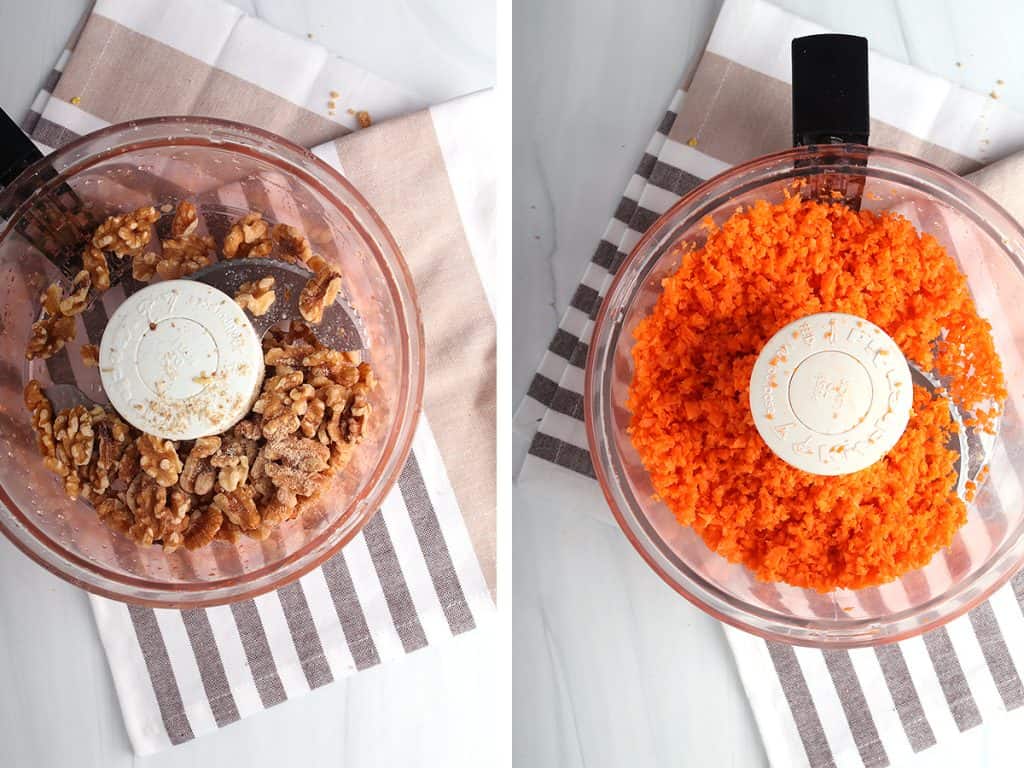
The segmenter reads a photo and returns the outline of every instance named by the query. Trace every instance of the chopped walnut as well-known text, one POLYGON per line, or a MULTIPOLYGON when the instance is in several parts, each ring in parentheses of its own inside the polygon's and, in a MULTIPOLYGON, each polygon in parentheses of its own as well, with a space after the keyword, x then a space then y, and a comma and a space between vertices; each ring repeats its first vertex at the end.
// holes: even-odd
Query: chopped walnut
POLYGON ((296 368, 302 365, 304 359, 308 357, 314 350, 311 346, 304 344, 295 344, 291 345, 271 347, 265 351, 265 364, 269 366, 285 366, 296 368))
POLYGON ((188 526, 183 535, 185 549, 195 550, 205 546, 213 541, 221 527, 223 520, 223 512, 211 505, 192 512, 188 526))
POLYGON ((179 477, 179 486, 187 492, 202 496, 212 492, 216 478, 216 473, 208 460, 220 450, 221 438, 216 436, 197 438, 184 464, 179 477))
POLYGON ((217 481, 221 489, 228 492, 233 492, 242 484, 247 481, 249 469, 249 461, 247 456, 218 455, 209 460, 212 466, 219 468, 219 472, 217 481))
POLYGON ((177 279, 191 274, 213 263, 215 259, 215 240, 210 236, 202 236, 190 234, 162 241, 162 252, 155 264, 155 271, 162 279, 177 279))
POLYGON ((97 505, 96 509, 99 519, 107 524, 110 528, 123 534, 128 534, 131 527, 134 522, 134 517, 123 501, 115 497, 107 497, 97 505))
POLYGON ((300 430, 305 437, 310 438, 315 436, 323 420, 326 408, 325 402, 322 399, 316 398, 309 402, 307 409, 300 423, 300 430))
POLYGON ((233 544, 236 542, 241 529, 229 520, 223 518, 222 524, 215 536, 215 540, 228 542, 233 544))
POLYGON ((283 464, 293 468, 312 473, 321 472, 327 468, 330 454, 330 450, 317 441, 307 438, 290 435, 267 443, 262 452, 264 457, 267 461, 283 464))
POLYGON ((96 461, 90 476, 93 487, 102 493, 116 477, 119 464, 129 444, 128 437, 128 427, 116 417, 111 417, 105 412, 102 418, 93 417, 93 424, 97 437, 96 461))
POLYGON ((274 290, 275 277, 265 277, 257 281, 243 283, 239 286, 239 290, 234 299, 242 309, 247 310, 253 315, 258 317, 263 315, 270 309, 276 298, 276 294, 274 290))
POLYGON ((132 275, 134 279, 143 282, 149 282, 156 273, 156 267, 160 257, 154 252, 148 251, 143 253, 141 252, 134 255, 132 261, 132 275))
POLYGON ((234 224, 226 235, 223 246, 223 254, 227 259, 250 257, 264 257, 270 254, 273 247, 273 241, 268 234, 268 226, 259 213, 249 213, 234 224))
POLYGON ((121 483, 128 484, 139 474, 140 468, 140 452, 135 442, 131 441, 126 447, 118 463, 117 470, 117 478, 121 483))
POLYGON ((250 490, 243 486, 230 493, 218 493, 213 498, 213 505, 231 522, 242 529, 247 530, 255 528, 259 525, 260 519, 258 511, 250 490))
POLYGON ((291 406, 292 412, 299 416, 303 416, 307 411, 310 402, 316 394, 315 388, 309 384, 302 384, 288 392, 288 397, 291 402, 291 406))
POLYGON ((91 281, 90 273, 86 270, 80 270, 73 279, 70 292, 62 298, 59 304, 60 314, 66 317, 70 317, 81 313, 86 307, 91 281))
POLYGON ((358 122, 360 128, 369 128, 372 124, 372 118, 368 111, 360 110, 356 112, 355 116, 358 122))
POLYGON ((59 283, 54 283, 49 285, 41 297, 41 302, 43 310, 47 315, 54 316, 60 315, 60 302, 63 296, 63 291, 59 283))
POLYGON ((292 414, 289 392, 302 385, 304 376, 302 371, 290 371, 277 374, 265 380, 262 391, 253 406, 253 412, 263 415, 265 421, 286 412, 292 414))
POLYGON ((110 288, 110 274, 107 258, 103 251, 90 244, 86 245, 83 255, 83 267, 88 273, 91 279, 92 287, 101 292, 110 288))
POLYGON ((39 358, 43 359, 50 358, 64 347, 67 342, 74 339, 76 334, 76 328, 74 318, 57 315, 42 319, 32 325, 32 335, 26 348, 26 359, 33 359, 39 358))
POLYGON ((83 364, 88 367, 97 367, 99 364, 99 349, 96 345, 90 344, 86 344, 81 347, 80 352, 81 359, 83 364))
POLYGON ((159 219, 159 212, 152 206, 145 206, 125 215, 108 217, 96 230, 92 239, 92 244, 95 248, 105 251, 112 251, 119 257, 134 255, 148 244, 151 238, 151 225, 159 219))
POLYGON ((95 434, 92 427, 92 416, 84 406, 79 405, 71 409, 61 411, 54 420, 53 425, 54 437, 66 452, 74 466, 82 466, 88 464, 92 456, 95 434))
POLYGON ((299 309, 303 318, 309 322, 316 324, 321 322, 325 308, 334 302, 340 292, 342 284, 341 276, 329 267, 321 268, 306 284, 299 297, 299 309))
POLYGON ((150 435, 144 434, 136 442, 140 455, 140 465, 145 473, 156 480, 159 485, 165 488, 172 486, 177 483, 182 467, 173 442, 150 435))
POLYGON ((264 470, 273 483, 280 488, 284 488, 298 495, 307 496, 314 492, 323 479, 322 477, 288 466, 271 462, 267 462, 264 470))
POLYGON ((181 201, 178 205, 171 226, 171 234, 173 238, 177 238, 193 234, 197 228, 198 222, 197 210, 193 204, 187 201, 181 201))
POLYGON ((299 429, 300 421, 299 417, 288 410, 271 419, 264 421, 263 428, 263 436, 269 440, 293 433, 299 429))
MULTIPOLYGON (((265 381, 249 416, 221 435, 183 443, 180 457, 177 443, 138 432, 108 408, 80 406, 55 413, 37 381, 29 382, 24 395, 44 464, 60 478, 67 496, 88 500, 102 522, 143 545, 162 545, 166 552, 203 547, 213 541, 236 541, 239 532, 262 541, 278 526, 315 507, 318 514, 326 514, 318 500, 329 485, 332 474, 347 465, 364 432, 371 408, 368 396, 375 383, 372 368, 361 361, 360 353, 328 350, 317 339, 308 322, 318 322, 341 290, 341 276, 320 256, 314 255, 303 231, 282 223, 271 229, 258 213, 251 213, 235 222, 222 245, 226 258, 277 256, 291 263, 304 264, 313 274, 299 297, 304 322, 295 321, 264 334, 265 381)), ((103 221, 83 250, 83 265, 66 294, 56 282, 41 295, 43 315, 33 328, 26 355, 29 359, 53 355, 75 337, 76 315, 84 310, 91 292, 110 288, 109 253, 132 258, 132 273, 141 281, 183 277, 217 260, 214 238, 199 234, 196 206, 184 201, 178 204, 167 238, 157 252, 146 250, 159 215, 151 206, 103 221)), ((273 277, 240 286, 238 303, 254 315, 264 315, 276 300, 273 277)), ((84 365, 97 366, 99 350, 87 343, 80 350, 84 365)))
POLYGON ((270 234, 279 247, 278 255, 284 260, 293 263, 307 263, 313 255, 308 239, 295 227, 284 224, 277 224, 270 234))
POLYGON ((306 263, 308 269, 315 274, 328 267, 328 261, 318 254, 314 254, 306 263))

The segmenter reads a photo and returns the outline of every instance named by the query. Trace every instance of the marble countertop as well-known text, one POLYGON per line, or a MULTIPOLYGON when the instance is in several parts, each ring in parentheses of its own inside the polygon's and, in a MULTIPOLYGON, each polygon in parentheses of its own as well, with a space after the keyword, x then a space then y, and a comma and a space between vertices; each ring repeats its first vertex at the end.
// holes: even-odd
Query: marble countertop
MULTIPOLYGON (((367 768, 381 766, 476 766, 492 762, 505 733, 494 712, 498 639, 495 625, 338 682, 199 739, 148 758, 134 758, 85 594, 37 567, 0 536, 0 645, 0 764, 6 768, 189 768, 278 768, 282 766, 367 768)), ((297 35, 312 34, 315 41, 435 102, 484 88, 495 83, 494 6, 474 0, 382 0, 374 3, 322 0, 233 0, 237 6, 297 35)), ((20 121, 90 0, 3 1, 0 13, 0 105, 20 121)))
MULTIPOLYGON (((557 487, 518 481, 512 495, 514 553, 512 578, 514 763, 525 766, 762 766, 768 763, 720 626, 670 590, 643 563, 612 521, 592 483, 567 476, 557 487)), ((619 0, 522 0, 517 6, 514 37, 513 322, 509 413, 516 407, 641 154, 683 74, 697 62, 721 4, 719 0, 651 0, 640 5, 619 0)), ((1013 37, 1024 22, 1024 9, 1010 0, 942 4, 913 0, 843 3, 814 0, 771 0, 782 7, 838 31, 865 35, 874 49, 986 94, 1001 80, 1000 99, 1024 110, 1024 51, 1013 37)), ((914 766, 1004 766, 1020 750, 1011 728, 981 727, 917 756, 914 766)), ((523 429, 513 434, 513 465, 518 468, 529 444, 523 429)))

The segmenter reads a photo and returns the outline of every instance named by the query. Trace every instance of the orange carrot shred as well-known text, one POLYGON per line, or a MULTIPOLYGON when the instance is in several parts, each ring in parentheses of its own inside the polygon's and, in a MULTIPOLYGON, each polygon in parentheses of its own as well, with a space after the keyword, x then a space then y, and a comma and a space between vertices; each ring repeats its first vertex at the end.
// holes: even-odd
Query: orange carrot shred
POLYGON ((737 212, 718 227, 709 217, 703 223, 706 244, 698 248, 678 247, 679 270, 662 282, 663 291, 654 309, 636 328, 628 406, 632 414, 629 433, 658 494, 682 525, 692 526, 710 548, 732 562, 745 564, 762 581, 779 581, 820 591, 874 586, 926 565, 966 521, 967 507, 955 492, 957 455, 948 439, 957 430, 946 397, 952 398, 977 429, 995 430, 1007 394, 989 323, 979 317, 963 274, 938 241, 895 213, 855 212, 845 205, 807 201, 795 195, 775 205, 762 201, 737 212), (779 328, 805 315, 839 311, 866 319, 882 327, 917 366, 948 381, 945 397, 916 386, 910 423, 898 443, 882 460, 862 471, 834 478, 804 473, 777 458, 758 435, 749 408, 749 376, 762 346, 779 328))

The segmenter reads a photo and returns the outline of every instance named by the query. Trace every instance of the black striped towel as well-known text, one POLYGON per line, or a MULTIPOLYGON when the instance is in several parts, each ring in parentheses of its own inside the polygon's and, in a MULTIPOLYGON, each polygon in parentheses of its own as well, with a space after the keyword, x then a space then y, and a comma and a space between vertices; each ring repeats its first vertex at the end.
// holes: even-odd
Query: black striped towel
MULTIPOLYGON (((1024 705, 1024 574, 965 616, 919 638, 875 649, 825 652, 770 643, 730 627, 725 630, 771 763, 777 768, 902 765, 941 740, 1024 705)), ((827 31, 759 0, 726 0, 697 71, 674 97, 585 272, 515 419, 520 428, 535 430, 519 482, 555 484, 567 482, 566 470, 594 478, 583 422, 583 374, 594 317, 614 273, 652 222, 694 186, 732 165, 789 146, 789 41, 795 37, 827 31)), ((911 67, 871 54, 872 143, 916 155, 960 173, 970 173, 1024 145, 1024 119, 991 98, 966 91, 911 67)), ((977 180, 984 187, 991 176, 977 180)))
MULTIPOLYGON (((184 611, 141 608, 92 597, 92 605, 133 746, 139 755, 181 743, 337 679, 478 627, 493 614, 495 475, 494 321, 489 302, 493 254, 492 99, 484 92, 426 109, 419 100, 305 40, 297 40, 223 2, 197 0, 98 0, 36 101, 24 127, 45 150, 115 122, 157 114, 204 114, 248 122, 302 143, 348 176, 372 203, 400 245, 412 270, 425 323, 427 378, 423 412, 411 456, 380 511, 340 554, 286 588, 229 606, 184 611), (362 131, 347 106, 369 111, 377 124, 362 131), (340 92, 338 110, 327 111, 328 92, 340 92)), ((234 185, 220 194, 242 196, 230 202, 239 206, 270 199, 264 189, 234 185)), ((103 324, 85 322, 85 335, 96 344, 103 324)), ((72 379, 78 355, 65 356, 72 379)))

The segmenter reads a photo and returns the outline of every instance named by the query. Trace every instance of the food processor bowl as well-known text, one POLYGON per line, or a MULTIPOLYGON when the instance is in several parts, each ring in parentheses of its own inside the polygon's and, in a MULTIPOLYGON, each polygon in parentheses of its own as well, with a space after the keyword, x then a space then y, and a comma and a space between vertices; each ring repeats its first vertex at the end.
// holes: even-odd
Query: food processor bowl
POLYGON ((973 608, 1006 582, 1024 561, 1024 466, 1024 387, 1024 230, 997 204, 962 178, 913 157, 857 144, 805 146, 756 159, 717 176, 686 195, 650 228, 617 272, 596 319, 586 371, 585 410, 589 446, 597 477, 621 529, 655 572, 676 591, 719 620, 772 640, 817 647, 849 648, 897 641, 939 626, 973 608), (968 519, 948 548, 937 553, 926 566, 876 588, 824 593, 756 580, 749 570, 712 552, 695 531, 678 523, 670 509, 659 500, 627 432, 631 416, 625 404, 633 374, 633 330, 651 312, 661 293, 661 280, 679 268, 679 244, 700 248, 708 235, 701 222, 708 216, 719 225, 738 209, 760 200, 778 204, 790 193, 818 199, 842 199, 867 211, 898 211, 920 231, 934 236, 964 271, 980 315, 991 322, 995 348, 1002 361, 1009 396, 997 437, 969 434, 961 447, 961 473, 975 479, 984 464, 991 472, 968 507, 968 519))
POLYGON ((411 276, 395 241, 373 209, 350 183, 307 150, 262 130, 212 118, 162 117, 115 125, 76 140, 28 167, 0 193, 0 327, 5 341, 0 354, 0 529, 18 548, 57 575, 89 591, 123 601, 162 607, 191 607, 233 602, 282 586, 319 565, 349 541, 376 512, 407 458, 420 408, 424 375, 423 332, 411 276), (106 216, 153 204, 165 214, 156 226, 157 237, 166 237, 174 207, 184 199, 195 204, 203 227, 220 241, 234 220, 254 210, 271 223, 292 224, 305 232, 313 248, 344 275, 344 293, 359 316, 367 346, 362 355, 372 363, 378 384, 371 397, 372 412, 365 437, 347 468, 336 476, 317 505, 260 541, 242 536, 234 543, 216 541, 201 550, 166 553, 158 546, 142 547, 102 523, 89 503, 68 499, 58 478, 44 466, 23 398, 24 386, 34 377, 45 386, 74 380, 96 402, 105 402, 97 370, 81 364, 80 346, 101 343, 104 316, 109 317, 126 294, 115 286, 79 318, 76 339, 51 360, 25 360, 31 325, 39 316, 41 291, 61 276, 59 250, 84 244, 91 231, 80 222, 99 223, 106 216))

